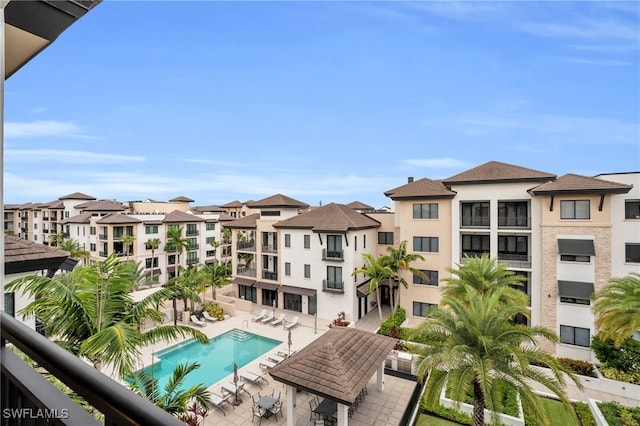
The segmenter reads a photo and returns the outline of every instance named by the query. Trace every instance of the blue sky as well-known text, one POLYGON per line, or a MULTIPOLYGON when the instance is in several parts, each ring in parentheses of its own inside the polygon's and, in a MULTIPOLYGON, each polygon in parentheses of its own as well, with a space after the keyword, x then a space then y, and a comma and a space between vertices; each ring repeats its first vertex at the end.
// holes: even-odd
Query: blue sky
POLYGON ((45 202, 79 190, 100 199, 137 200, 166 200, 182 194, 195 200, 194 205, 219 204, 234 200, 257 200, 280 192, 310 204, 359 200, 376 207, 391 204, 382 192, 405 183, 408 176, 442 179, 489 161, 501 161, 560 175, 568 173, 589 174, 640 171, 640 2, 605 2, 399 2, 325 2, 105 1, 67 30, 55 42, 5 83, 4 203, 45 202))

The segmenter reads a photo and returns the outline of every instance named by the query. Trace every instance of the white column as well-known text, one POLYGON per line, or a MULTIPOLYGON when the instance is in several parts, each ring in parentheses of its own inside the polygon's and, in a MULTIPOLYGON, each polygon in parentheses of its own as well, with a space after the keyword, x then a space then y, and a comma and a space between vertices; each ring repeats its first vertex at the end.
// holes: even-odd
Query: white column
POLYGON ((337 406, 337 426, 347 426, 348 424, 348 406, 343 404, 338 403, 337 406))
POLYGON ((287 385, 286 390, 287 395, 286 399, 287 405, 287 426, 295 426, 296 420, 295 410, 296 388, 290 385, 287 385))
POLYGON ((385 366, 384 360, 377 371, 377 377, 376 390, 380 392, 383 392, 384 388, 384 364, 385 366))

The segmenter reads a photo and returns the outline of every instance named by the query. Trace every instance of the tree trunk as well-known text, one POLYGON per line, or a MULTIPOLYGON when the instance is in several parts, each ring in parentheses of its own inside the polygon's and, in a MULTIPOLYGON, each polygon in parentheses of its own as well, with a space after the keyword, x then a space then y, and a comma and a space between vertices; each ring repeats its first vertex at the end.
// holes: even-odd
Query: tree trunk
POLYGON ((383 317, 382 319, 381 301, 380 292, 380 287, 379 285, 376 289, 376 296, 378 308, 379 316, 380 320, 382 321, 383 317))
POLYGON ((483 426, 484 422, 484 395, 481 387, 479 382, 474 379, 473 384, 474 405, 473 408, 473 418, 474 426, 483 426))
POLYGON ((174 326, 177 326, 177 303, 176 298, 174 295, 172 299, 173 303, 174 319, 174 326))

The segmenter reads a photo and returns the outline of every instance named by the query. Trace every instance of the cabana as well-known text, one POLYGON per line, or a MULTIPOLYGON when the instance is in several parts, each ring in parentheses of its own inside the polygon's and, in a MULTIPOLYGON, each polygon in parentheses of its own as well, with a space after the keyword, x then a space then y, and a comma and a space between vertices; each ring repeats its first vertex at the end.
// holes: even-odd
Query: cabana
POLYGON ((269 373, 273 379, 287 385, 287 426, 295 426, 295 397, 297 390, 303 390, 337 402, 337 417, 339 426, 348 426, 348 409, 354 402, 373 375, 377 373, 377 391, 383 392, 384 361, 397 343, 396 339, 353 328, 343 327, 333 327, 309 345, 271 369, 269 373))

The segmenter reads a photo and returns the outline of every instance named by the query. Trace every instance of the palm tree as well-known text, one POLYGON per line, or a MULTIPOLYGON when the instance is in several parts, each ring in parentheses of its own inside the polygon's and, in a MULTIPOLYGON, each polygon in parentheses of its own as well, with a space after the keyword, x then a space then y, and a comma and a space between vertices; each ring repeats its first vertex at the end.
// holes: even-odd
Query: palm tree
POLYGON ((377 303, 380 320, 382 320, 382 315, 379 285, 386 280, 390 279, 393 275, 393 270, 382 261, 380 259, 376 259, 371 253, 363 253, 362 257, 364 261, 364 266, 353 271, 352 275, 363 274, 370 278, 369 285, 369 293, 376 292, 377 303))
MULTIPOLYGON (((420 270, 414 268, 410 265, 417 260, 425 260, 421 254, 407 253, 407 240, 401 242, 397 249, 392 247, 387 247, 387 255, 382 257, 381 261, 387 264, 393 271, 393 281, 396 281, 404 286, 404 288, 408 288, 408 284, 404 277, 399 274, 403 271, 407 271, 423 279, 428 279, 426 275, 420 270)), ((400 290, 399 288, 397 296, 392 304, 395 310, 398 306, 400 301, 400 290)), ((393 298, 394 293, 392 288, 391 294, 393 298)))
POLYGON ((559 337, 552 331, 540 326, 530 327, 509 322, 512 317, 523 311, 527 307, 504 303, 508 287, 497 287, 489 291, 482 292, 470 285, 462 284, 458 293, 464 296, 458 299, 450 294, 443 297, 441 305, 448 309, 433 308, 427 311, 425 321, 415 330, 413 338, 425 344, 419 355, 417 363, 417 375, 421 381, 427 378, 426 402, 430 405, 437 402, 443 386, 449 386, 455 400, 462 401, 470 389, 473 395, 473 421, 476 426, 484 425, 484 407, 495 412, 500 409, 502 404, 497 391, 499 383, 518 392, 522 402, 531 406, 538 425, 548 424, 540 400, 533 392, 530 385, 531 381, 540 383, 556 395, 572 413, 572 405, 564 392, 565 380, 563 373, 567 374, 580 387, 578 379, 553 357, 538 347, 538 338, 544 338, 557 343, 559 337), (534 367, 533 363, 543 363, 547 365, 551 374, 544 373, 534 367))
POLYGON ((192 311, 194 308, 194 302, 201 303, 202 301, 199 295, 206 287, 207 276, 203 272, 202 265, 193 265, 188 267, 181 276, 175 278, 170 287, 180 288, 180 293, 183 294, 184 310, 187 310, 187 300, 190 301, 192 311))
POLYGON ((180 256, 182 252, 189 248, 189 243, 187 238, 182 236, 183 228, 179 227, 170 227, 167 232, 167 241, 165 245, 165 250, 168 254, 171 251, 176 251, 177 255, 176 270, 176 276, 180 275, 179 274, 180 264, 180 256))
POLYGON ((58 248, 65 251, 69 252, 69 257, 78 260, 82 259, 86 259, 90 257, 90 253, 82 248, 78 242, 72 239, 64 239, 58 242, 58 248))
POLYGON ((27 296, 35 299, 19 312, 25 317, 40 317, 49 335, 55 337, 55 341, 75 355, 89 359, 97 370, 107 367, 122 377, 130 373, 141 356, 140 347, 161 341, 168 342, 177 338, 190 336, 201 342, 208 342, 207 336, 189 326, 161 325, 146 331, 141 331, 143 322, 148 319, 161 323, 164 315, 154 307, 175 295, 172 289, 164 288, 136 303, 132 299, 131 294, 140 278, 138 266, 134 262, 121 261, 113 252, 106 260, 75 269, 69 273, 57 275, 52 278, 41 276, 28 276, 13 281, 5 287, 8 292, 23 291, 27 296))
POLYGON ((216 262, 207 266, 203 269, 206 271, 207 275, 211 277, 212 296, 213 300, 216 300, 216 288, 220 288, 231 283, 231 279, 230 272, 228 265, 216 262))
POLYGON ((154 273, 155 269, 154 268, 153 260, 155 257, 155 251, 159 248, 161 244, 161 240, 158 238, 150 238, 145 242, 145 246, 149 249, 151 250, 151 260, 152 258, 151 265, 152 269, 151 274, 151 280, 153 283, 154 273))
POLYGON ((500 263, 494 258, 490 258, 486 253, 479 257, 466 257, 465 262, 456 269, 450 268, 451 278, 443 279, 449 284, 442 289, 442 295, 454 298, 462 298, 467 295, 466 286, 470 286, 480 293, 485 293, 500 288, 506 289, 502 293, 503 303, 524 307, 522 314, 528 317, 528 297, 524 292, 517 289, 526 278, 508 270, 506 263, 500 263))
POLYGON ((172 377, 164 387, 164 392, 159 388, 158 379, 154 377, 145 370, 142 370, 133 374, 130 379, 129 388, 138 394, 144 397, 159 407, 173 415, 180 417, 188 415, 188 404, 191 400, 195 400, 200 406, 205 408, 204 414, 206 414, 207 401, 209 398, 210 394, 206 387, 202 384, 194 385, 187 389, 183 389, 183 383, 187 375, 199 368, 199 364, 195 363, 184 363, 179 364, 174 368, 172 377))
POLYGON ((595 302, 593 310, 597 318, 595 324, 599 331, 601 340, 612 338, 618 348, 627 338, 640 329, 640 273, 631 272, 628 276, 620 278, 611 278, 606 286, 592 296, 595 302))
POLYGON ((133 244, 135 240, 135 236, 126 234, 121 237, 125 252, 127 261, 129 259, 129 255, 133 244))
POLYGON ((56 232, 58 233, 54 233, 50 234, 49 239, 49 244, 52 246, 57 246, 65 240, 65 237, 63 232, 56 232))

